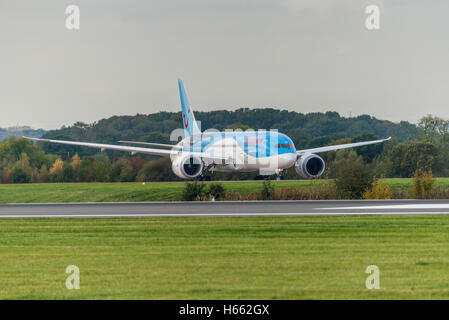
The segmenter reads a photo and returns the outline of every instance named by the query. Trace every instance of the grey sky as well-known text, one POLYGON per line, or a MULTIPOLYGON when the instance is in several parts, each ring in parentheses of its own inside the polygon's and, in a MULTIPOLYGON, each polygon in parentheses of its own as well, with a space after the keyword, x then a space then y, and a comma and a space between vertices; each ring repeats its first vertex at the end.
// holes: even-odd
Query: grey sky
POLYGON ((241 107, 275 107, 304 112, 335 110, 345 116, 365 113, 393 121, 406 120, 415 122, 428 112, 449 119, 449 44, 447 40, 449 1, 375 0, 182 0, 128 0, 42 1, 0 0, 0 105, 2 109, 1 128, 18 124, 52 129, 79 121, 91 122, 114 115, 180 110, 176 78, 183 78, 194 110, 234 109, 241 107), (381 6, 381 31, 365 30, 365 8, 369 3, 381 6), (81 10, 81 31, 68 31, 65 27, 65 7, 70 4, 78 4, 81 10))

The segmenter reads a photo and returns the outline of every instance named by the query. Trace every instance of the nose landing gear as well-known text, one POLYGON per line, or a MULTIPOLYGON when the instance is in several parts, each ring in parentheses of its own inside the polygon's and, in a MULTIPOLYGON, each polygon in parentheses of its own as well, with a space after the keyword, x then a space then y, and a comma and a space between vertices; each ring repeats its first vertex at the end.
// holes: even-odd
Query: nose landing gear
POLYGON ((286 171, 285 169, 276 169, 276 179, 277 181, 284 180, 284 175, 286 171))

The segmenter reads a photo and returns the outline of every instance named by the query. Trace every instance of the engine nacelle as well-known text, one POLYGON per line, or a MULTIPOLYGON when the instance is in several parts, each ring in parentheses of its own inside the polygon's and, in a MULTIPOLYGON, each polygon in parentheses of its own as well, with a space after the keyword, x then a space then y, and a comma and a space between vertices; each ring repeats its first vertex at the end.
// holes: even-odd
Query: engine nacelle
POLYGON ((193 179, 199 176, 203 172, 204 164, 202 160, 198 157, 193 155, 189 155, 176 159, 172 164, 172 169, 175 174, 179 177, 183 179, 193 179))
POLYGON ((301 176, 305 178, 311 178, 318 177, 322 175, 325 169, 325 163, 323 159, 319 156, 314 154, 307 154, 302 156, 296 161, 295 165, 295 169, 297 173, 301 176))

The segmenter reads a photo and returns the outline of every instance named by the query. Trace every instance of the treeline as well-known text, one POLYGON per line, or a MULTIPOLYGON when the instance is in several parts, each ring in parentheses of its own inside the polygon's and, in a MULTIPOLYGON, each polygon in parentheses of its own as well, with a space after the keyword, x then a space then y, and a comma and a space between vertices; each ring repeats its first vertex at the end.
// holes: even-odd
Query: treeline
MULTIPOLYGON (((99 182, 172 181, 179 180, 171 171, 170 159, 147 156, 131 155, 121 152, 101 152, 97 150, 85 148, 73 148, 52 144, 38 144, 24 139, 12 137, 0 143, 0 177, 2 183, 57 182, 99 182)), ((350 166, 354 167, 362 165, 368 168, 377 177, 411 177, 418 169, 431 170, 434 176, 449 176, 449 122, 439 118, 430 116, 422 118, 418 125, 404 124, 400 125, 371 118, 360 117, 347 119, 338 117, 344 121, 359 121, 389 127, 389 132, 394 131, 402 132, 403 136, 395 137, 387 143, 321 154, 326 159, 327 170, 322 178, 336 178, 343 168, 350 166)), ((72 127, 50 132, 46 137, 65 139, 115 143, 119 139, 167 142, 165 134, 153 132, 148 128, 142 129, 143 124, 139 125, 140 120, 145 119, 144 124, 150 118, 155 122, 155 116, 159 116, 159 129, 172 126, 171 121, 179 122, 179 115, 172 119, 165 119, 170 113, 160 113, 155 115, 130 117, 114 117, 92 125, 76 124, 72 127), (137 136, 130 136, 136 126, 137 136), (151 132, 145 136, 137 135, 145 131, 151 132), (107 134, 108 130, 115 133, 107 134)), ((330 136, 323 136, 321 145, 347 143, 375 139, 390 135, 381 132, 378 136, 373 129, 359 133, 355 130, 352 137, 334 139, 330 136)), ((213 180, 262 179, 257 173, 214 173, 209 177, 213 180)), ((292 167, 285 175, 285 179, 299 179, 295 171, 292 167)), ((322 121, 334 113, 320 114, 322 121)), ((274 114, 281 115, 284 111, 273 110, 274 114)), ((311 139, 306 147, 315 146, 311 139)), ((301 118, 314 116, 297 114, 301 118)), ((234 113, 254 112, 241 110, 234 113)), ((241 117, 239 126, 246 121, 241 117)), ((333 131, 343 135, 343 131, 335 131, 335 125, 333 131)), ((255 117, 253 129, 259 118, 255 117)), ((254 110, 256 115, 261 110, 254 110)), ((279 129, 282 133, 288 131, 279 129)))
POLYGON ((122 182, 145 181, 165 181, 176 180, 176 176, 172 173, 170 160, 166 158, 149 161, 139 156, 118 158, 113 161, 105 154, 101 153, 82 158, 77 154, 64 159, 58 155, 52 154, 45 154, 41 146, 23 138, 10 137, 9 139, 0 142, 0 171, 2 183, 58 182, 122 182))
MULTIPOLYGON (((195 112, 196 119, 201 122, 201 130, 214 129, 220 130, 231 129, 276 129, 292 138, 297 149, 309 148, 326 145, 336 140, 346 138, 353 138, 368 133, 378 137, 394 136, 398 141, 420 140, 420 129, 415 125, 405 121, 398 123, 382 120, 366 115, 348 118, 342 117, 336 112, 316 113, 305 114, 284 110, 268 109, 253 109, 243 108, 235 111, 227 111, 195 112)), ((116 143, 121 140, 170 143, 170 134, 173 130, 181 128, 181 113, 160 112, 156 114, 128 116, 115 116, 90 124, 78 122, 71 126, 47 132, 43 138, 84 141, 93 141, 101 143, 116 143)), ((68 152, 82 156, 95 154, 97 152, 92 149, 53 144, 44 144, 45 152, 62 155, 68 152)), ((124 154, 117 152, 110 152, 111 157, 119 157, 124 154)))
POLYGON ((22 127, 16 126, 18 127, 0 128, 0 141, 7 139, 12 136, 19 137, 25 136, 38 138, 44 135, 47 131, 43 129, 32 129, 31 127, 23 126, 22 127))

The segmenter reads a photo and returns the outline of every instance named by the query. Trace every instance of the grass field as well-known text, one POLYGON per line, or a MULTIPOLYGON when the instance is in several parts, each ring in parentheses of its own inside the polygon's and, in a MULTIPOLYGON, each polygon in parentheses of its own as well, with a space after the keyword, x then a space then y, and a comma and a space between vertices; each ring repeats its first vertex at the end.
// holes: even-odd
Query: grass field
MULTIPOLYGON (((137 183, 58 183, 36 184, 0 184, 0 203, 34 203, 57 202, 105 202, 128 201, 167 201, 180 200, 184 182, 152 182, 147 184, 137 183)), ((262 189, 262 181, 239 181, 237 182, 223 182, 226 191, 242 194, 262 189)), ((272 181, 277 188, 284 188, 289 187, 304 188, 315 187, 327 183, 327 180, 286 180, 284 181, 272 181)), ((412 179, 386 179, 387 183, 394 189, 406 191, 412 183, 412 179)), ((437 186, 449 187, 449 178, 437 178, 435 184, 437 186)))
MULTIPOLYGON (((0 219, 0 299, 280 299, 449 299, 449 216, 354 216, 302 217, 167 218, 115 219, 0 219), (65 288, 66 275, 65 270, 68 265, 77 265, 81 272, 81 290, 69 290, 65 288), (380 290, 365 289, 365 270, 368 265, 377 265, 380 269, 380 290)), ((93 183, 0 185, 0 203, 76 202, 81 201, 145 201, 178 200, 185 183, 93 183)), ((261 189, 262 182, 224 182, 226 191, 244 193, 261 189)), ((314 187, 327 182, 323 180, 307 181, 274 181, 276 187, 314 187)), ((388 185, 398 190, 408 190, 411 179, 387 179, 388 185)), ((449 178, 436 179, 437 186, 449 187, 449 178)))
POLYGON ((449 216, 331 216, 324 217, 181 218, 126 219, 0 219, 0 299, 221 299, 402 299, 449 299, 449 216), (69 264, 80 267, 81 290, 69 290, 65 288, 66 277, 65 270, 69 264), (380 290, 365 289, 365 270, 368 265, 377 265, 380 269, 380 290))

